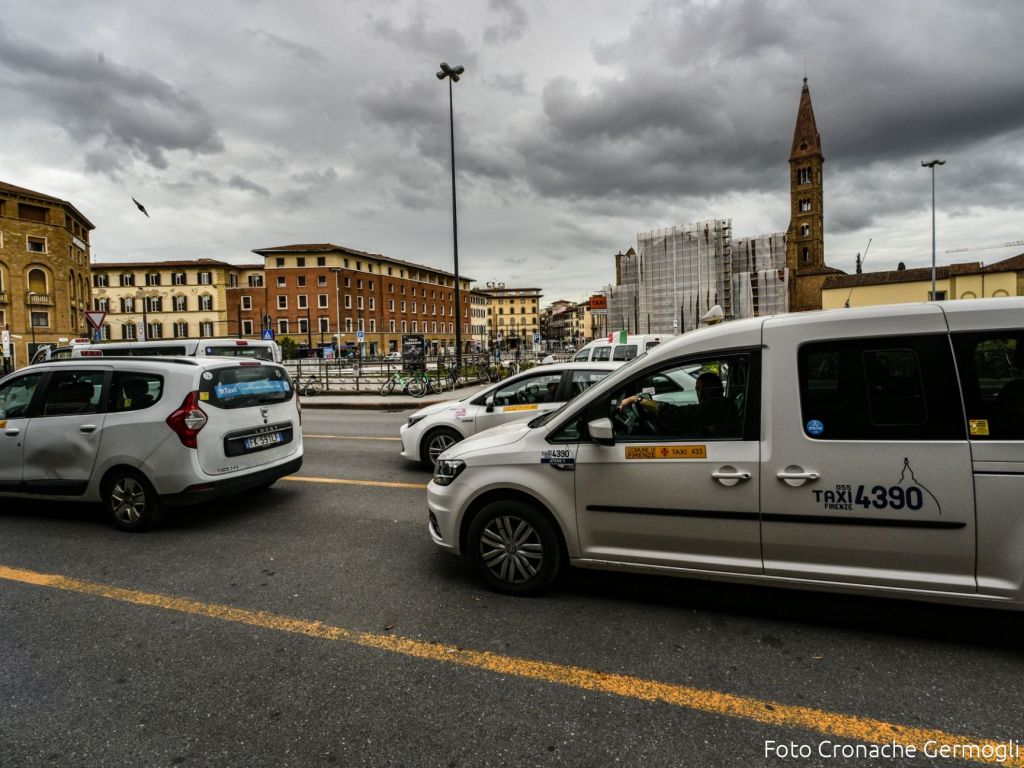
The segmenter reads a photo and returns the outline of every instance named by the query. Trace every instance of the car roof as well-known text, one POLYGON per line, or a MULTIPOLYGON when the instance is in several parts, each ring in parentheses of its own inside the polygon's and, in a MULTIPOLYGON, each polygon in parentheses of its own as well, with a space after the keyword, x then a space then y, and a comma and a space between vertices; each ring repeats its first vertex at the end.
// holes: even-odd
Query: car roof
POLYGON ((269 365, 280 366, 273 361, 234 357, 153 356, 86 356, 45 361, 19 370, 36 369, 54 369, 81 366, 92 366, 101 365, 114 368, 121 368, 135 366, 141 363, 152 366, 162 366, 170 368, 191 367, 207 369, 237 366, 269 365))

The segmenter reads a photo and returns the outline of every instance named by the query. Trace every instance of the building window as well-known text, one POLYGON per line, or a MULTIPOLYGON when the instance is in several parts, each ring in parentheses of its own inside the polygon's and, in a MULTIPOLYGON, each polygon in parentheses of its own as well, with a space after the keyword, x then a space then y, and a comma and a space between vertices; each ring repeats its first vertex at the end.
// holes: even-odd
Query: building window
POLYGON ((135 323, 124 323, 121 327, 121 338, 125 340, 132 340, 136 339, 137 333, 137 329, 135 323))
POLYGON ((228 287, 238 287, 238 276, 232 272, 228 277, 228 287))
POLYGON ((175 296, 173 299, 173 303, 174 311, 182 312, 183 311, 187 311, 187 296, 175 296))
POLYGON ((346 318, 345 322, 346 332, 351 333, 353 330, 353 322, 351 318, 346 318))
POLYGON ((200 272, 198 275, 198 280, 199 284, 204 285, 208 285, 212 284, 212 272, 200 272))
POLYGON ((330 324, 329 318, 322 316, 319 319, 319 331, 322 333, 326 333, 330 331, 330 324))
POLYGON ((374 290, 374 281, 370 280, 372 281, 368 281, 368 291, 373 292, 374 290))
POLYGON ((811 211, 811 199, 803 199, 799 201, 799 210, 802 212, 807 212, 811 211))
POLYGON ((809 248, 805 247, 802 251, 802 260, 805 264, 810 261, 810 252, 809 248))
POLYGON ((244 310, 252 310, 252 296, 241 296, 241 308, 244 310))
POLYGON ((415 321, 412 321, 412 332, 417 334, 418 330, 418 321, 413 320, 415 321))
POLYGON ((249 287, 263 287, 263 276, 259 274, 254 275, 248 275, 248 283, 249 287))
POLYGON ((30 316, 31 318, 30 322, 32 327, 49 327, 49 313, 45 311, 32 311, 30 316))
POLYGON ((363 331, 364 329, 364 321, 361 317, 357 322, 358 322, 358 330, 363 331))
POLYGON ((369 331, 372 332, 376 332, 376 320, 372 317, 369 322, 369 331))
POLYGON ((93 283, 94 287, 109 287, 109 277, 107 274, 93 273, 93 283))
POLYGON ((45 238, 33 237, 27 237, 27 251, 34 253, 47 253, 46 241, 45 238))
POLYGON ((186 273, 182 272, 178 272, 173 274, 172 280, 174 285, 187 285, 187 277, 186 273))
POLYGON ((286 281, 286 277, 282 276, 277 276, 277 287, 281 288, 286 287, 287 283, 286 281))
POLYGON ((96 311, 107 312, 109 311, 110 300, 107 298, 101 298, 95 300, 94 304, 96 311))
POLYGON ((344 287, 348 288, 351 287, 351 281, 349 277, 345 277, 344 280, 344 287))
POLYGON ((395 308, 394 300, 389 300, 388 303, 388 311, 393 312, 395 308))
POLYGON ((283 268, 285 265, 285 259, 282 257, 278 257, 275 259, 275 263, 276 267, 283 268))
POLYGON ((803 185, 812 183, 812 173, 810 168, 802 168, 797 170, 797 183, 803 185))
POLYGON ((318 308, 328 308, 329 304, 328 303, 328 294, 318 294, 318 308))
POLYGON ((285 295, 277 295, 277 309, 288 309, 288 297, 285 295))
POLYGON ((213 311, 213 297, 209 295, 204 295, 199 297, 199 309, 202 311, 213 311))
POLYGON ((158 339, 163 338, 163 324, 160 322, 150 322, 147 326, 147 339, 158 339))
POLYGON ((369 296, 369 307, 367 307, 371 310, 375 310, 375 298, 371 296, 370 298, 369 296))
POLYGON ((326 257, 322 256, 318 256, 320 257, 317 257, 316 263, 318 267, 322 267, 326 266, 326 257))
POLYGON ((303 257, 297 257, 296 262, 296 266, 299 267, 305 267, 305 258, 303 257))
POLYGON ((363 283, 362 279, 357 279, 357 286, 356 286, 358 290, 362 290, 363 288, 363 283))
POLYGON ((203 337, 212 337, 215 335, 213 322, 209 321, 204 321, 199 323, 199 335, 203 337))
POLYGON ((347 309, 351 309, 352 305, 351 298, 351 294, 346 294, 344 297, 344 307, 347 309))
POLYGON ((160 273, 147 273, 145 277, 146 285, 149 286, 159 286, 161 283, 161 277, 160 273))
POLYGON ((173 324, 173 332, 174 338, 188 338, 188 323, 184 321, 178 321, 173 324))
POLYGON ((396 332, 396 322, 394 319, 390 319, 392 320, 389 320, 389 332, 394 333, 396 332))
POLYGON ((253 335, 253 320, 243 320, 241 329, 242 335, 247 336, 253 335))
POLYGON ((102 325, 100 331, 101 339, 109 341, 111 338, 111 328, 109 324, 106 323, 102 325))
POLYGON ((802 224, 800 230, 801 236, 806 237, 810 236, 810 225, 806 224, 802 224))
POLYGON ((306 276, 301 275, 296 277, 296 287, 306 287, 306 276))
POLYGON ((406 313, 407 309, 406 301, 401 301, 401 312, 406 313))
POLYGON ((287 334, 289 331, 289 321, 286 319, 278 319, 278 332, 281 334, 287 334))
POLYGON ((300 318, 297 320, 298 328, 298 332, 304 334, 309 332, 308 323, 307 318, 300 318))
POLYGON ((406 320, 402 320, 401 323, 401 332, 403 333, 407 333, 408 329, 408 323, 406 320))
POLYGON ((302 309, 308 308, 308 299, 307 295, 297 295, 297 308, 302 309))
POLYGON ((134 286, 134 275, 131 273, 122 273, 119 277, 120 286, 125 287, 129 287, 134 286))
POLYGON ((947 299, 947 290, 938 290, 933 293, 929 289, 928 293, 929 301, 943 301, 947 299))
POLYGON ((325 287, 327 284, 327 279, 325 275, 321 275, 317 277, 317 287, 325 287))

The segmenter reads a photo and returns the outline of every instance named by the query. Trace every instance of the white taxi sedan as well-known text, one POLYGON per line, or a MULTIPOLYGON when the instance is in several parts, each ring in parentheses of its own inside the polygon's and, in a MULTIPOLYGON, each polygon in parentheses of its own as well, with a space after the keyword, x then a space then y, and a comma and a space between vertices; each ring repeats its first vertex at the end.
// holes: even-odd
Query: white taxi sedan
POLYGON ((469 436, 498 425, 531 419, 545 412, 557 409, 624 363, 605 361, 600 363, 563 363, 535 367, 497 383, 480 392, 463 399, 434 404, 413 413, 401 428, 402 457, 431 469, 444 450, 469 436))

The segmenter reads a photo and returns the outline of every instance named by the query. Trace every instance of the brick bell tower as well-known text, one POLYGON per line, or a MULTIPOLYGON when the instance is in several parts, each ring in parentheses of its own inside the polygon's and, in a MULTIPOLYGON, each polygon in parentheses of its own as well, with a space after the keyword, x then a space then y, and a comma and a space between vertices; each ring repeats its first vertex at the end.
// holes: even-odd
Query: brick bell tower
POLYGON ((802 311, 821 308, 821 285, 827 275, 839 272, 826 266, 824 260, 823 216, 823 158, 820 136, 817 129, 806 78, 804 77, 790 158, 791 218, 786 238, 786 262, 790 277, 789 303, 791 311, 802 311))

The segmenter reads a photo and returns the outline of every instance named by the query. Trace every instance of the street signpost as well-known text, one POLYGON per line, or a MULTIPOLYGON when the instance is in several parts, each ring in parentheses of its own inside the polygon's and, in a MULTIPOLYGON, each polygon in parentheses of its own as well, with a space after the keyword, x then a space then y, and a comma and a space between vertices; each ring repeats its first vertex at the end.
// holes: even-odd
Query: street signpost
POLYGON ((102 311, 86 311, 85 316, 89 325, 98 332, 101 328, 107 313, 102 311))
POLYGON ((270 340, 270 341, 274 340, 274 331, 270 328, 265 328, 262 332, 262 339, 265 340, 270 340))

